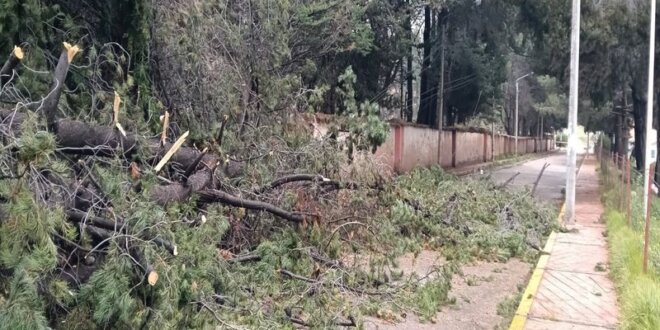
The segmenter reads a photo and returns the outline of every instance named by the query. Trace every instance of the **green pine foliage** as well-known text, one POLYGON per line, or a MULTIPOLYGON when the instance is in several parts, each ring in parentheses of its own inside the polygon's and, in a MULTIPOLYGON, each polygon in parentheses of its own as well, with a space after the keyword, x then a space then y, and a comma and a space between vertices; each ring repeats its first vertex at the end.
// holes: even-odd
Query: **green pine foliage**
POLYGON ((541 240, 557 226, 554 220, 555 212, 551 207, 538 207, 536 202, 527 196, 527 192, 514 193, 494 188, 493 183, 482 179, 465 179, 461 181, 437 168, 430 169, 418 169, 396 182, 391 193, 390 208, 392 227, 388 228, 390 240, 395 241, 397 236, 409 237, 413 241, 399 240, 406 249, 418 250, 422 248, 420 242, 429 247, 440 250, 449 259, 468 261, 474 258, 501 261, 516 257, 531 261, 537 255, 529 246, 541 246, 541 240))

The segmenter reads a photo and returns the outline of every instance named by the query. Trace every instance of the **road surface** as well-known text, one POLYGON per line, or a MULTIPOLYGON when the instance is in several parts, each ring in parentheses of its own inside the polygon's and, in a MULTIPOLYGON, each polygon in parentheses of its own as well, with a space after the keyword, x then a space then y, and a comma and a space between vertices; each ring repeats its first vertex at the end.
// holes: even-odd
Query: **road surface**
POLYGON ((566 160, 566 156, 564 152, 556 152, 548 155, 542 158, 532 160, 511 166, 499 168, 495 168, 480 175, 490 175, 494 182, 501 184, 505 182, 515 174, 520 173, 514 180, 506 186, 511 189, 531 189, 544 165, 548 162, 549 166, 545 170, 538 185, 534 197, 540 200, 556 204, 560 203, 564 196, 562 191, 565 186, 566 160))

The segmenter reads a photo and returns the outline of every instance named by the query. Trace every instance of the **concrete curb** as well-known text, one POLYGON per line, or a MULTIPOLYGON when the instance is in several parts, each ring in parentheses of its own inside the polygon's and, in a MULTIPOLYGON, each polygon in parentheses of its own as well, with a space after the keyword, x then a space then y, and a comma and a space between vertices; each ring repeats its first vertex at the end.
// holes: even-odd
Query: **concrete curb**
MULTIPOLYGON (((539 259, 521 299, 521 300, 508 330, 523 330, 530 310, 541 281, 555 242, 557 234, 553 231, 549 236, 544 248, 541 253, 543 254, 539 259)), ((564 205, 563 203, 558 218, 558 222, 562 222, 564 211, 564 205)))

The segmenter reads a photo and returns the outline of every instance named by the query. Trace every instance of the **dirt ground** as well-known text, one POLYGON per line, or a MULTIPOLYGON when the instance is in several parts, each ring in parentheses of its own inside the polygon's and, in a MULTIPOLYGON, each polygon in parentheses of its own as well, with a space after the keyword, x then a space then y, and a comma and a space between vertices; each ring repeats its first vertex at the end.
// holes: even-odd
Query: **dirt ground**
MULTIPOLYGON (((365 329, 379 330, 392 329, 454 329, 458 330, 473 329, 491 329, 503 322, 503 317, 497 314, 497 307, 500 302, 518 293, 518 286, 525 284, 532 265, 516 259, 512 259, 506 263, 480 262, 464 266, 462 270, 463 275, 454 275, 449 296, 455 298, 455 304, 446 306, 435 316, 435 323, 421 323, 419 319, 411 313, 406 313, 406 318, 400 317, 403 321, 398 323, 392 323, 376 318, 369 318, 364 322, 365 329)), ((421 276, 426 275, 431 268, 439 262, 444 262, 438 253, 424 250, 415 260, 410 254, 399 258, 399 265, 407 272, 414 272, 421 276)))

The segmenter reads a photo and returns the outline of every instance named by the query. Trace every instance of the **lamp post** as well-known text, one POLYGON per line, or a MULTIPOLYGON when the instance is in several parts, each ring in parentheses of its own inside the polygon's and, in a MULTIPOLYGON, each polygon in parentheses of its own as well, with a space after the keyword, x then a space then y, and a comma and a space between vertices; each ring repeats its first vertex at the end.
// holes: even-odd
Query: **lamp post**
POLYGON ((516 79, 515 83, 516 91, 515 117, 514 131, 515 131, 514 137, 515 143, 514 149, 515 155, 518 155, 518 123, 519 117, 518 119, 519 97, 519 82, 520 80, 525 78, 534 74, 535 73, 531 72, 529 73, 524 75, 516 79))
POLYGON ((574 223, 575 205, 575 199, 577 155, 576 149, 577 139, 576 133, 578 117, 578 99, 579 65, 580 27, 580 0, 572 0, 571 31, 570 75, 569 108, 567 126, 568 132, 567 155, 567 164, 565 193, 565 223, 570 224, 574 223))
POLYGON ((643 260, 643 270, 646 274, 648 266, 648 256, 650 231, 651 195, 652 174, 651 143, 652 132, 653 114, 654 73, 655 57, 655 36, 656 20, 655 16, 656 12, 656 0, 651 0, 650 25, 649 56, 647 92, 647 106, 645 143, 644 172, 644 203, 645 225, 644 241, 643 260))

